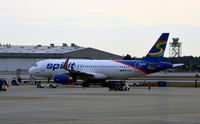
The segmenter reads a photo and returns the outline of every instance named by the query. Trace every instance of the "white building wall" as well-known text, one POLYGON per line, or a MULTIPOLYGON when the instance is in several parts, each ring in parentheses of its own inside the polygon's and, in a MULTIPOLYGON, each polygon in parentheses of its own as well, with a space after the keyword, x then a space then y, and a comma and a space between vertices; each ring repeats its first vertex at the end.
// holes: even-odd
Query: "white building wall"
POLYGON ((0 59, 0 71, 5 70, 7 70, 7 59, 0 59))
POLYGON ((0 58, 0 71, 17 71, 15 70, 20 69, 24 71, 28 71, 28 69, 32 66, 38 61, 42 60, 42 59, 26 58, 0 58))

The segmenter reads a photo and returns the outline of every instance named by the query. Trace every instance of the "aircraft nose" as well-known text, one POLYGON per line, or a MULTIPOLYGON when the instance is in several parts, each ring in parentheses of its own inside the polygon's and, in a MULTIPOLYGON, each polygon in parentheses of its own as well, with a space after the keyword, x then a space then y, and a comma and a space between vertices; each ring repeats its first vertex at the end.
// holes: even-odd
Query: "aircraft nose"
POLYGON ((28 70, 29 74, 31 74, 32 76, 33 72, 33 68, 32 67, 28 70))

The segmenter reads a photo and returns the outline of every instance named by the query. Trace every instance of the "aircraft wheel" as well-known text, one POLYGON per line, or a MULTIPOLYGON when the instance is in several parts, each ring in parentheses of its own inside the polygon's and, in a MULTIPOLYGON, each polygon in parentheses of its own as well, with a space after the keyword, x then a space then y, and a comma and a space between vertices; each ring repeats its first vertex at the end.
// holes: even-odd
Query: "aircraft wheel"
POLYGON ((85 82, 85 87, 89 87, 89 82, 85 82))
POLYGON ((12 80, 11 83, 13 86, 17 85, 17 81, 16 80, 12 80))
POLYGON ((102 82, 102 87, 108 87, 108 83, 106 82, 102 82))
POLYGON ((41 88, 41 85, 39 84, 38 83, 37 88, 41 88))

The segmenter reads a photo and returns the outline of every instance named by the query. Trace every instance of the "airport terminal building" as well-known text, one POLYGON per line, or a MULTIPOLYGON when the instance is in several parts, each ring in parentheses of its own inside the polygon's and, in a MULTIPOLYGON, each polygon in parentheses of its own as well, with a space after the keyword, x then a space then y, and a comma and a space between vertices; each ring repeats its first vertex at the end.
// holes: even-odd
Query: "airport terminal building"
POLYGON ((15 71, 19 69, 23 71, 27 71, 30 67, 38 61, 46 59, 58 59, 67 58, 68 55, 72 58, 77 59, 115 59, 119 60, 124 58, 122 56, 116 55, 111 53, 96 49, 88 47, 82 47, 78 46, 73 43, 69 46, 65 43, 64 43, 60 46, 56 46, 53 44, 48 45, 50 46, 35 45, 37 46, 28 46, 8 45, 10 44, 2 45, 0 43, 0 71, 3 72, 11 71, 15 71))

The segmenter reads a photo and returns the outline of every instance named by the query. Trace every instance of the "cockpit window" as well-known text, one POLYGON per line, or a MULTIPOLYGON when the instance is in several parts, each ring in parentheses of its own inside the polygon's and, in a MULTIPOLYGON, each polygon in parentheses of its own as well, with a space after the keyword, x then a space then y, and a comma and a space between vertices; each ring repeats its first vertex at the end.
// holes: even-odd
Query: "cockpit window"
POLYGON ((34 67, 37 67, 37 64, 35 64, 34 67))

